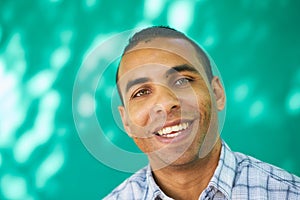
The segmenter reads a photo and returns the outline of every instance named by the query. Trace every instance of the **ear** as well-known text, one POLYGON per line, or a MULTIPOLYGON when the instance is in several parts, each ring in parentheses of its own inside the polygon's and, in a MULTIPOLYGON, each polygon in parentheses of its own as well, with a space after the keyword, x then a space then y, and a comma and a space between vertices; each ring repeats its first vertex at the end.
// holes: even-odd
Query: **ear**
POLYGON ((124 128, 126 132, 129 137, 132 137, 131 132, 129 125, 128 120, 126 113, 126 111, 124 107, 125 106, 119 106, 118 108, 121 118, 124 128))
POLYGON ((217 106, 218 110, 220 111, 224 109, 226 101, 226 98, 224 89, 220 80, 217 76, 214 76, 211 83, 214 95, 215 95, 217 106))

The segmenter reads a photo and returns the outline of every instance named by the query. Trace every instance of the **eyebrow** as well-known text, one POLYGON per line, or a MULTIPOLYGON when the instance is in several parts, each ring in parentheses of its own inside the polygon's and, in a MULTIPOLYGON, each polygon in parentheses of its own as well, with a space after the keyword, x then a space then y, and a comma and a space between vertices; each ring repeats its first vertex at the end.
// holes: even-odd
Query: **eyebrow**
POLYGON ((185 64, 181 65, 175 66, 168 70, 167 70, 165 74, 166 76, 167 77, 175 73, 186 71, 198 74, 200 73, 193 67, 189 65, 185 64))
MULTIPOLYGON (((175 73, 186 71, 187 71, 198 74, 200 73, 193 67, 189 65, 185 64, 181 65, 175 66, 171 68, 165 72, 165 76, 167 77, 175 73)), ((136 85, 148 82, 150 81, 150 78, 144 77, 140 78, 139 78, 129 81, 126 86, 126 92, 128 92, 130 88, 136 85)))
POLYGON ((130 88, 134 86, 135 85, 145 83, 150 81, 150 79, 145 77, 140 78, 136 79, 135 79, 131 81, 128 82, 126 86, 126 92, 128 92, 130 88))

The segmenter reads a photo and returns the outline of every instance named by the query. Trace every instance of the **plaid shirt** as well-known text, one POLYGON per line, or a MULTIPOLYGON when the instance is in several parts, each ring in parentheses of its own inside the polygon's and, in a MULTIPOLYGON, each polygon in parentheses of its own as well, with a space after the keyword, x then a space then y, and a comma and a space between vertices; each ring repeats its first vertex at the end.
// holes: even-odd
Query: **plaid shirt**
MULTIPOLYGON (((216 200, 233 199, 243 200, 244 199, 255 199, 262 200, 266 199, 291 200, 300 200, 300 178, 293 175, 283 170, 269 164, 265 163, 246 155, 240 153, 232 152, 226 144, 222 141, 222 148, 219 162, 214 174, 207 187, 200 195, 199 200, 212 199, 216 200)), ((149 200, 168 200, 172 199, 163 193, 155 182, 153 178, 150 166, 148 166, 140 170, 126 180, 108 195, 103 199, 108 200, 114 199, 123 200, 138 200, 142 199, 149 200)))

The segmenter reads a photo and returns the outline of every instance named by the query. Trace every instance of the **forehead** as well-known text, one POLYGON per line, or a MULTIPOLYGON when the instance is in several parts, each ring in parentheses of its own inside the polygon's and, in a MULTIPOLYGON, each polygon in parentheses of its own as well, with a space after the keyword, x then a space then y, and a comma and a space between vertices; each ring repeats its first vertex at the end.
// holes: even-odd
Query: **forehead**
MULTIPOLYGON (((188 41, 184 39, 174 38, 156 38, 146 42, 142 42, 138 43, 135 47, 125 53, 121 60, 119 71, 119 78, 126 73, 142 66, 151 65, 162 65, 166 67, 171 67, 177 65, 184 64, 188 64, 197 68, 200 72, 204 70, 198 56, 196 51, 192 44, 188 41)), ((150 68, 153 70, 155 68, 150 68)))

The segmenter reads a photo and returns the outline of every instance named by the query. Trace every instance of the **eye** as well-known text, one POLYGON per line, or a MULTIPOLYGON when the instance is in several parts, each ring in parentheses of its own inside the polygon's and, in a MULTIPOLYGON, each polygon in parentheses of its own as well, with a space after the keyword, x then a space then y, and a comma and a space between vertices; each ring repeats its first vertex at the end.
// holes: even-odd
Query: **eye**
POLYGON ((151 90, 149 89, 141 89, 139 90, 135 93, 134 94, 132 98, 141 97, 147 95, 151 93, 151 90))
POLYGON ((185 78, 181 78, 175 81, 174 85, 179 87, 183 87, 188 85, 191 81, 194 81, 192 79, 184 77, 185 78))

